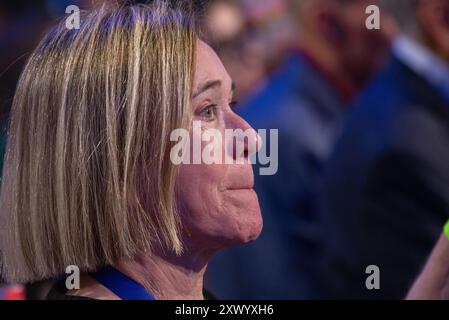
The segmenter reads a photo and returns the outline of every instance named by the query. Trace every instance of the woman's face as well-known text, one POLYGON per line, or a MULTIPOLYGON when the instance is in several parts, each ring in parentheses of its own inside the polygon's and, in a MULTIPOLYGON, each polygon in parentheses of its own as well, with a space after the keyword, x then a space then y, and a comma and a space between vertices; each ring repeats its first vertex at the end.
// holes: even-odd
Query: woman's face
MULTIPOLYGON (((190 141, 201 138, 200 133, 215 131, 213 139, 200 142, 202 152, 211 141, 217 141, 215 135, 221 135, 222 141, 219 145, 222 154, 220 163, 206 164, 202 161, 198 164, 181 164, 177 181, 177 197, 182 217, 182 221, 184 228, 184 241, 187 246, 208 247, 203 249, 217 249, 236 244, 245 243, 256 239, 262 230, 262 220, 257 196, 253 188, 254 178, 252 168, 248 161, 248 155, 257 151, 248 141, 252 139, 258 147, 260 139, 255 131, 240 117, 232 111, 233 97, 233 83, 217 55, 209 46, 202 41, 198 41, 196 67, 193 86, 192 106, 193 122, 201 121, 200 129, 190 131, 190 141), (225 129, 233 129, 249 130, 249 139, 245 141, 244 151, 234 155, 233 148, 231 144, 234 139, 225 139, 225 129), (239 160, 243 164, 235 164, 239 160)), ((194 143, 190 143, 192 152, 194 143)))

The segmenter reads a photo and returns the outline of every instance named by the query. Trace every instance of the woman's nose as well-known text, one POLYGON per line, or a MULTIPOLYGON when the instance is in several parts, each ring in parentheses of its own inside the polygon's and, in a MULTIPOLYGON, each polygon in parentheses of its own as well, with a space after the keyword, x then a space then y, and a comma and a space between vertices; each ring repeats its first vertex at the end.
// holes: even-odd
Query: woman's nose
POLYGON ((260 150, 262 143, 262 139, 254 129, 242 118, 236 114, 233 114, 233 118, 230 125, 227 129, 232 129, 233 133, 233 138, 229 139, 228 143, 231 143, 232 153, 234 160, 246 159, 260 150))

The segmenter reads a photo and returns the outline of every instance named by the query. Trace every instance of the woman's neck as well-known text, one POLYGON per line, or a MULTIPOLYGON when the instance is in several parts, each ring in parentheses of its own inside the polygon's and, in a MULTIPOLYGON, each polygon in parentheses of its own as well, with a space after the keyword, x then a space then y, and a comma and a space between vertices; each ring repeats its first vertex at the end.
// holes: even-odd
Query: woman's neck
MULTIPOLYGON (((203 280, 205 271, 212 252, 203 252, 203 254, 198 254, 194 255, 187 253, 180 256, 159 254, 145 255, 141 255, 132 260, 119 260, 112 266, 141 285, 159 300, 165 299, 172 300, 200 300, 204 299, 203 292, 203 280)), ((115 294, 88 275, 81 276, 81 288, 77 290, 70 290, 66 294, 70 295, 90 297, 96 299, 104 299, 111 300, 120 299, 115 294)))
POLYGON ((133 260, 120 260, 113 266, 118 270, 143 286, 148 291, 154 295, 156 299, 185 300, 203 300, 203 279, 209 257, 200 256, 194 257, 186 255, 180 256, 165 256, 154 254, 150 256, 140 256, 133 260))

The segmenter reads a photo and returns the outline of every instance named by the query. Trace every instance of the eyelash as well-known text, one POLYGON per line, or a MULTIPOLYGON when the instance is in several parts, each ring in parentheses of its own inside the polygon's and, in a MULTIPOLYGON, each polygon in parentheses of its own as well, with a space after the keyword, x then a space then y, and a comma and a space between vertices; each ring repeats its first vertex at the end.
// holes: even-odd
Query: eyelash
MULTIPOLYGON (((199 113, 203 118, 209 118, 204 116, 203 117, 203 113, 208 110, 212 110, 213 114, 213 116, 216 116, 216 110, 217 104, 212 104, 203 108, 199 113)), ((231 101, 229 104, 230 108, 233 110, 234 110, 238 103, 237 101, 231 101)))

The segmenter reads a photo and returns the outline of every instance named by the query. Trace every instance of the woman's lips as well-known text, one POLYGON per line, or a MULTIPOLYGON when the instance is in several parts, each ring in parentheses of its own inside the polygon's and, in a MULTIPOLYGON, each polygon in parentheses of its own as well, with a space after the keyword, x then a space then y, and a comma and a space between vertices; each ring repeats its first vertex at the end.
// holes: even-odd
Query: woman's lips
POLYGON ((250 190, 254 188, 254 179, 244 179, 247 181, 242 181, 242 179, 239 180, 241 181, 236 181, 228 184, 222 188, 222 191, 235 190, 250 190))
POLYGON ((225 189, 228 190, 251 190, 255 187, 253 186, 246 186, 244 187, 232 187, 225 189))
POLYGON ((237 170, 230 170, 222 186, 223 186, 222 191, 230 190, 252 190, 254 187, 254 177, 253 172, 251 166, 238 166, 231 169, 239 169, 237 170))
POLYGON ((225 188, 225 190, 249 190, 254 188, 254 179, 249 179, 246 181, 240 181, 230 184, 230 186, 225 188))

